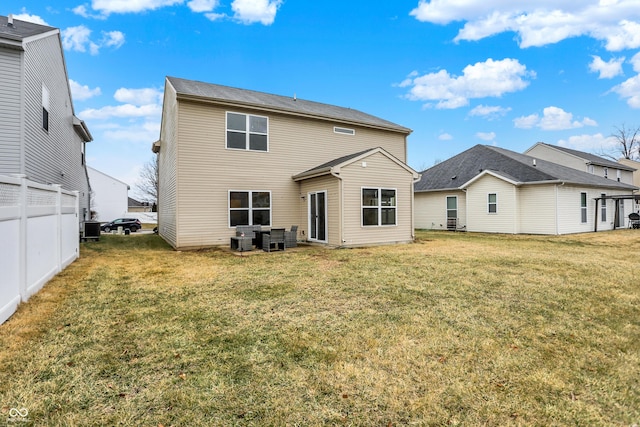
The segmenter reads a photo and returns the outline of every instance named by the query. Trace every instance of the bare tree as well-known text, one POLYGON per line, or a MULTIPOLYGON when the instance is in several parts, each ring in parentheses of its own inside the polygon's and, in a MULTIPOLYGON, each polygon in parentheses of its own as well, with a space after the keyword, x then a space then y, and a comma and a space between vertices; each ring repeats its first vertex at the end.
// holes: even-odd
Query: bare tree
POLYGON ((611 136, 617 140, 616 154, 621 154, 623 158, 635 160, 640 159, 640 127, 627 127, 624 123, 620 126, 615 126, 615 131, 611 136))
POLYGON ((158 155, 154 155, 154 157, 145 163, 140 173, 140 179, 136 184, 136 188, 139 194, 143 197, 144 201, 155 204, 157 204, 158 192, 158 171, 159 173, 158 155))

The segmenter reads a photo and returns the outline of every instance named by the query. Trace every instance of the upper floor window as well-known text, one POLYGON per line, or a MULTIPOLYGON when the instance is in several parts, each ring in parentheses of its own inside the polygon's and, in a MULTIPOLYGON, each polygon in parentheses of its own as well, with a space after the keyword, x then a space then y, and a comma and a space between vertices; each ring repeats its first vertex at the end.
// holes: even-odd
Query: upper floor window
POLYGON ((396 225, 396 189, 371 188, 362 188, 362 222, 363 226, 375 226, 396 225))
POLYGON ((488 196, 488 213, 497 213, 497 194, 495 193, 489 193, 488 196))
POLYGON ((45 131, 49 131, 49 117, 50 99, 49 92, 46 86, 42 83, 42 126, 45 131))
POLYGON ((604 173, 604 177, 607 178, 608 178, 608 168, 606 167, 603 168, 604 173))
POLYGON ((595 172, 595 170, 594 165, 588 165, 587 168, 588 173, 594 174, 595 172))
POLYGON ((616 170, 617 180, 619 183, 621 180, 621 170, 617 169, 619 170, 616 170))
POLYGON ((268 151, 268 118, 266 117, 239 113, 226 112, 226 147, 232 149, 236 149, 258 151, 268 151))

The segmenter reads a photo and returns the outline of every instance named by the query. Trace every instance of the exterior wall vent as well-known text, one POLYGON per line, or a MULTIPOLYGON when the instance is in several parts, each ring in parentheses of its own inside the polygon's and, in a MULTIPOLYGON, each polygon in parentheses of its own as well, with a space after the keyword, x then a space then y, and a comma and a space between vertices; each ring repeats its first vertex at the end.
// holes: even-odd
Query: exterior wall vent
POLYGON ((333 127, 334 133, 338 133, 348 135, 355 135, 355 131, 356 130, 347 128, 339 127, 333 127))

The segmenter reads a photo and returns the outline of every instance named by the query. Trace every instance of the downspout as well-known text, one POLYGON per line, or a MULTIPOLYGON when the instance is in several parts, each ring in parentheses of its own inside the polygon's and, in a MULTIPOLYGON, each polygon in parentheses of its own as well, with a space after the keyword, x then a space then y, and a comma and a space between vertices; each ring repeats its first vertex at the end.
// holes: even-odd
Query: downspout
MULTIPOLYGON (((340 246, 344 246, 346 242, 344 234, 344 190, 343 181, 338 172, 337 172, 332 168, 330 174, 339 180, 340 204, 340 222, 339 226, 340 230, 340 246)), ((328 209, 328 199, 325 203, 327 204, 326 209, 328 209)), ((328 223, 328 214, 326 219, 328 223)), ((328 236, 327 237, 327 241, 329 241, 328 236)))

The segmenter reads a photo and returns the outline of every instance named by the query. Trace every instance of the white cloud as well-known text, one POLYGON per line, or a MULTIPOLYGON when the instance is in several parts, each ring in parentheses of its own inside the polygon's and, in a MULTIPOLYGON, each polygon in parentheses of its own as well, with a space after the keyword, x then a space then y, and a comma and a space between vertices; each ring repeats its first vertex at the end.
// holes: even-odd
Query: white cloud
POLYGON ((452 140, 453 138, 453 136, 448 133, 444 132, 446 133, 441 133, 438 137, 439 140, 445 141, 452 140))
POLYGON ((152 121, 147 121, 141 124, 134 124, 127 126, 117 126, 104 131, 102 134, 105 140, 111 142, 120 141, 145 144, 143 145, 148 145, 157 139, 160 132, 160 122, 152 121))
POLYGON ((587 117, 580 120, 574 120, 573 114, 565 111, 561 108, 553 106, 544 108, 542 118, 537 114, 533 114, 528 116, 524 116, 514 119, 514 124, 516 128, 527 129, 537 127, 543 130, 564 130, 578 128, 585 126, 595 126, 598 124, 593 120, 587 117))
POLYGON ((155 104, 159 104, 162 102, 163 92, 154 88, 131 89, 123 88, 119 88, 114 95, 114 99, 120 102, 141 106, 144 105, 155 104))
POLYGON ((213 13, 205 13, 205 17, 211 21, 215 21, 226 18, 227 17, 225 14, 213 13))
POLYGON ((86 52, 87 50, 93 55, 97 55, 101 47, 113 47, 117 49, 123 45, 125 41, 125 37, 124 34, 118 31, 104 32, 102 33, 103 37, 98 44, 90 39, 92 31, 84 25, 74 27, 69 27, 61 31, 62 44, 65 49, 80 52, 86 52))
POLYGON ((159 117, 161 114, 161 107, 157 104, 138 105, 126 104, 115 106, 107 106, 97 109, 86 109, 78 114, 79 117, 84 120, 92 119, 99 120, 104 120, 114 118, 128 118, 151 117, 159 117))
POLYGON ((194 12, 210 12, 214 10, 218 5, 218 0, 192 0, 187 3, 187 6, 194 12))
POLYGON ((640 108, 640 74, 635 76, 612 88, 612 91, 617 93, 623 98, 627 98, 627 103, 630 107, 635 108, 640 108))
POLYGON ((184 3, 184 0, 92 0, 91 6, 93 10, 100 12, 102 15, 107 16, 113 13, 134 13, 157 9, 168 6, 171 6, 184 3))
POLYGON ((640 73, 640 52, 638 52, 631 58, 630 63, 632 64, 634 71, 640 73))
POLYGON ((264 25, 271 25, 274 21, 278 9, 282 3, 282 0, 233 0, 231 6, 234 13, 234 18, 245 24, 250 24, 258 22, 262 23, 264 25))
POLYGON ((124 44, 125 40, 125 36, 122 32, 118 31, 111 31, 109 32, 103 32, 103 38, 101 43, 103 46, 119 48, 124 44))
POLYGON ((69 79, 69 83, 73 99, 76 100, 85 100, 97 96, 101 95, 101 89, 98 87, 91 89, 86 85, 82 85, 71 79, 69 79))
POLYGON ((571 37, 588 36, 605 42, 606 48, 611 51, 640 47, 640 8, 637 0, 492 0, 420 0, 417 7, 409 13, 421 21, 444 25, 457 21, 466 22, 454 40, 458 41, 465 40, 469 41, 478 40, 507 31, 518 33, 520 47, 542 46, 558 42, 571 37))
POLYGON ((505 108, 498 106, 494 106, 478 105, 469 112, 469 116, 476 116, 485 118, 488 120, 493 120, 505 115, 512 109, 510 108, 505 108))
POLYGON ((485 141, 492 141, 495 139, 496 135, 494 132, 477 132, 476 135, 476 137, 485 141))
POLYGON ((39 16, 35 15, 33 15, 23 12, 24 13, 17 14, 13 14, 13 18, 17 20, 25 21, 41 25, 49 26, 45 20, 39 16))
POLYGON ((587 135, 587 134, 572 136, 566 140, 559 140, 557 144, 564 147, 576 149, 581 151, 590 152, 598 151, 599 152, 609 152, 617 148, 618 142, 616 138, 611 136, 604 137, 601 133, 599 133, 592 135, 587 135))
POLYGON ((437 101, 436 108, 447 109, 459 108, 469 104, 469 98, 499 97, 506 93, 519 91, 527 87, 530 83, 526 79, 535 77, 535 72, 529 71, 518 60, 509 58, 496 61, 490 58, 486 61, 466 66, 461 76, 451 75, 445 70, 419 76, 414 71, 398 86, 403 87, 411 87, 406 97, 411 100, 426 101, 437 101))
POLYGON ((617 76, 623 74, 622 68, 622 64, 625 59, 624 57, 618 58, 614 58, 606 62, 599 57, 600 56, 592 56, 593 60, 589 65, 590 71, 599 73, 599 79, 609 78, 609 79, 617 76))

